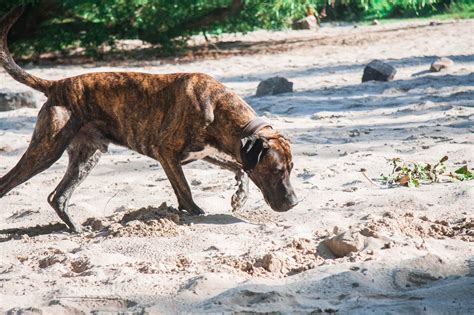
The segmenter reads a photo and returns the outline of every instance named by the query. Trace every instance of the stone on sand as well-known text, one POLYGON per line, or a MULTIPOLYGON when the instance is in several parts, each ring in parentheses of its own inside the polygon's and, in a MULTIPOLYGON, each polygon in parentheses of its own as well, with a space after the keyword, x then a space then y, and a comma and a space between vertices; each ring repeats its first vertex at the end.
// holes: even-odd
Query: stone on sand
POLYGON ((431 72, 439 72, 442 70, 448 69, 454 65, 454 63, 451 59, 443 57, 441 58, 439 58, 432 63, 430 69, 431 72))
POLYGON ((377 59, 372 61, 365 67, 362 79, 362 82, 373 81, 392 81, 396 73, 396 69, 392 66, 377 59))
POLYGON ((271 254, 266 254, 262 259, 262 267, 268 271, 273 273, 277 273, 281 272, 283 266, 283 262, 282 261, 271 254))
POLYGON ((339 258, 349 255, 352 252, 357 252, 363 249, 364 245, 364 238, 358 231, 348 230, 333 237, 324 241, 324 245, 330 250, 333 255, 339 258))
POLYGON ((292 27, 294 30, 309 29, 317 29, 318 27, 317 21, 315 16, 313 14, 302 19, 296 20, 293 22, 292 27))
POLYGON ((32 92, 31 91, 17 92, 13 92, 9 90, 5 89, 0 89, 0 111, 5 111, 12 110, 25 107, 32 108, 36 108, 36 101, 32 92))
POLYGON ((261 81, 257 87, 256 96, 274 95, 284 93, 293 92, 293 82, 288 81, 286 78, 276 76, 262 81, 261 81))

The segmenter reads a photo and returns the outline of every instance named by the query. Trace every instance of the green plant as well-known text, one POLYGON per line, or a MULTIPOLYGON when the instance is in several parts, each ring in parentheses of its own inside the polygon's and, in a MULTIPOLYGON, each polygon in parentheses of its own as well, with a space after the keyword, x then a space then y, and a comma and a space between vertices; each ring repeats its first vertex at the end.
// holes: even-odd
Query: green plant
POLYGON ((454 171, 454 174, 452 173, 449 174, 450 177, 460 180, 460 181, 469 180, 473 179, 473 175, 471 171, 470 172, 466 164, 463 166, 454 171))
MULTIPOLYGON (((390 186, 396 186, 398 185, 412 187, 417 187, 421 184, 427 184, 439 182, 442 175, 445 175, 446 169, 444 162, 448 161, 448 156, 444 156, 435 164, 426 164, 415 162, 407 162, 403 161, 399 158, 390 159, 388 162, 392 167, 391 172, 386 175, 381 173, 379 180, 382 184, 390 186)), ((457 180, 471 180, 473 177, 466 164, 452 173, 452 172, 446 175, 457 180)))

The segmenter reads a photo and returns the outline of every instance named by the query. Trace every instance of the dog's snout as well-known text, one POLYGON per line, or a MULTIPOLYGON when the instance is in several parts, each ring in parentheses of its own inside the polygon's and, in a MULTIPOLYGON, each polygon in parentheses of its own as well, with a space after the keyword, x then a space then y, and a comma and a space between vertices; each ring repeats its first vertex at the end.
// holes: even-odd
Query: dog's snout
POLYGON ((290 192, 292 193, 286 196, 288 197, 286 198, 289 202, 290 208, 294 207, 295 206, 299 203, 299 201, 295 193, 294 192, 290 192))
POLYGON ((287 211, 294 207, 298 204, 299 201, 296 195, 293 191, 290 191, 285 197, 285 206, 286 210, 284 211, 287 211))
POLYGON ((275 203, 271 205, 274 210, 278 212, 285 212, 291 209, 297 205, 299 201, 298 200, 295 193, 291 190, 292 191, 288 191, 281 196, 284 197, 280 199, 279 202, 275 203))

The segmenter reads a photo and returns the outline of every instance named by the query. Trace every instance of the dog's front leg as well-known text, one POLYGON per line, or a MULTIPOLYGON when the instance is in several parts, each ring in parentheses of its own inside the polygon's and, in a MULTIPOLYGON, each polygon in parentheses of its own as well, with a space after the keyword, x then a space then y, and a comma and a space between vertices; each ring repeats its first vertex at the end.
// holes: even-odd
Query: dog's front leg
POLYGON ((161 163, 166 174, 171 183, 172 186, 178 200, 180 210, 185 210, 191 214, 196 215, 201 215, 205 212, 198 206, 194 203, 189 185, 188 184, 185 177, 181 166, 177 158, 172 158, 170 159, 164 159, 161 163))
POLYGON ((249 179, 247 175, 243 170, 239 170, 239 171, 235 173, 235 180, 236 178, 238 188, 236 192, 232 195, 231 200, 232 211, 236 211, 242 208, 245 204, 248 198, 249 186, 249 179))
POLYGON ((233 161, 228 160, 217 156, 209 156, 204 158, 205 161, 218 166, 224 169, 231 171, 235 174, 235 178, 237 182, 237 191, 232 195, 231 200, 231 206, 233 211, 236 211, 242 208, 245 204, 248 198, 249 184, 249 179, 246 173, 242 169, 241 165, 233 161))

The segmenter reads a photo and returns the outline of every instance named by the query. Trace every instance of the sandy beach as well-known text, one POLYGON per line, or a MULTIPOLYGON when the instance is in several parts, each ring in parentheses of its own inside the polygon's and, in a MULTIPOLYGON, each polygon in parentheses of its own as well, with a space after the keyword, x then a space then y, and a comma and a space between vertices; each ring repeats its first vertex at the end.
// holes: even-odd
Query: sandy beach
MULTIPOLYGON (((235 190, 234 175, 199 160, 184 167, 195 201, 208 214, 193 218, 177 211, 177 200, 159 162, 117 146, 111 146, 91 174, 72 196, 70 210, 75 220, 84 224, 85 232, 70 234, 45 199, 65 173, 67 154, 49 169, 0 198, 0 312, 12 314, 96 314, 258 313, 308 314, 327 313, 352 314, 474 314, 474 181, 454 181, 444 176, 440 182, 418 187, 385 187, 376 179, 392 170, 387 160, 398 157, 407 161, 433 163, 448 155, 447 170, 454 170, 463 165, 474 166, 474 20, 445 20, 430 24, 431 19, 370 26, 327 26, 316 31, 254 32, 243 35, 223 35, 221 41, 240 41, 248 45, 249 51, 187 62, 145 61, 123 62, 117 65, 97 64, 41 66, 26 65, 26 70, 42 78, 57 79, 94 71, 137 71, 153 73, 202 72, 210 74, 243 97, 251 106, 291 140, 295 166, 291 179, 301 203, 285 214, 272 211, 255 185, 251 184, 249 199, 243 209, 232 213, 230 198, 235 190), (364 66, 373 59, 381 59, 398 69, 392 82, 360 82, 364 66), (259 81, 274 76, 283 76, 294 83, 294 92, 274 96, 254 97, 259 81), (327 248, 327 240, 337 236, 349 239, 359 246, 351 253, 338 257, 327 248), (427 71, 436 57, 447 57, 454 61, 452 68, 436 73, 427 71)), ((27 148, 39 109, 46 97, 34 91, 39 107, 0 112, 0 176, 12 168, 27 148)), ((15 81, 2 69, 0 73, 0 88, 26 92, 29 88, 15 81)))

